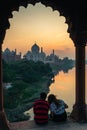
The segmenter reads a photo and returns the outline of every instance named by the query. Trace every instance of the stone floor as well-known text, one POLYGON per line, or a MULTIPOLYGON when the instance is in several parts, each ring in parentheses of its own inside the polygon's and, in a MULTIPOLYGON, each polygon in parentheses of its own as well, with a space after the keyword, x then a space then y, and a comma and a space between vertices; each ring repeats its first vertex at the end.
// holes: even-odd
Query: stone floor
POLYGON ((12 123, 9 124, 10 130, 87 130, 87 123, 79 123, 71 121, 70 121, 59 123, 54 122, 50 121, 49 122, 47 125, 41 126, 36 125, 34 121, 33 120, 31 121, 26 121, 22 122, 12 123))

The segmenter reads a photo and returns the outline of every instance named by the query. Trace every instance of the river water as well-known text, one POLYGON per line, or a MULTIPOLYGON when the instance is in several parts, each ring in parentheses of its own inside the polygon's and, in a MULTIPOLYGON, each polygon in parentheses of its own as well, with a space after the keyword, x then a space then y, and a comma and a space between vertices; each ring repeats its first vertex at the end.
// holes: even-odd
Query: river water
MULTIPOLYGON (((67 103, 69 107, 68 106, 67 112, 71 112, 74 104, 75 102, 75 67, 71 68, 73 69, 69 69, 67 73, 65 73, 62 71, 59 72, 55 77, 55 81, 51 84, 49 89, 51 90, 49 91, 48 95, 52 93, 53 94, 55 94, 57 98, 62 99, 67 103)), ((31 119, 32 121, 33 117, 33 113, 31 108, 30 110, 25 113, 30 113, 31 119)), ((86 66, 86 75, 87 73, 87 64, 86 66)), ((86 89, 87 91, 87 86, 86 89)))
POLYGON ((55 77, 55 82, 51 84, 50 89, 50 91, 48 95, 52 93, 56 95, 57 98, 62 99, 68 104, 69 108, 66 110, 70 112, 72 109, 72 107, 75 101, 75 68, 72 69, 67 71, 69 72, 67 73, 62 72, 64 71, 60 71, 55 77))

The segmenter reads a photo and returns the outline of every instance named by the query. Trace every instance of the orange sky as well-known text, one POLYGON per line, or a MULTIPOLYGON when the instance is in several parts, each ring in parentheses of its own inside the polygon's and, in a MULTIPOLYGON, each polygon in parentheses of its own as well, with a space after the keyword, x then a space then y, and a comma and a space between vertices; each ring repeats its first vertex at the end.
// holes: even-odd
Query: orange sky
POLYGON ((21 7, 20 6, 19 12, 14 11, 13 14, 13 18, 8 20, 10 21, 10 29, 8 29, 4 40, 3 46, 3 50, 8 47, 11 50, 17 49, 17 52, 22 52, 22 54, 24 54, 29 50, 30 50, 32 45, 36 42, 40 47, 43 47, 43 49, 46 54, 50 54, 52 51, 53 48, 55 50, 55 54, 62 58, 66 56, 67 56, 74 59, 75 55, 74 49, 75 49, 74 45, 72 41, 69 37, 69 33, 68 35, 67 30, 68 27, 66 23, 65 25, 65 19, 63 16, 59 16, 59 12, 57 11, 53 11, 50 7, 46 7, 43 5, 39 3, 34 6, 29 4, 27 8, 21 7))

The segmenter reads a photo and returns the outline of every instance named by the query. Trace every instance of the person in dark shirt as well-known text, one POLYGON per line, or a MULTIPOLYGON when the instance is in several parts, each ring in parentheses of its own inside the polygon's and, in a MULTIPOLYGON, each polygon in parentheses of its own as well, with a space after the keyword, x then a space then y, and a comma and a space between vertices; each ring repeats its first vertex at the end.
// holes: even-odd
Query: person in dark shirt
POLYGON ((49 108, 49 104, 46 100, 47 94, 44 92, 43 91, 40 95, 40 99, 35 101, 33 106, 34 118, 35 122, 38 124, 44 124, 48 123, 48 114, 49 108))

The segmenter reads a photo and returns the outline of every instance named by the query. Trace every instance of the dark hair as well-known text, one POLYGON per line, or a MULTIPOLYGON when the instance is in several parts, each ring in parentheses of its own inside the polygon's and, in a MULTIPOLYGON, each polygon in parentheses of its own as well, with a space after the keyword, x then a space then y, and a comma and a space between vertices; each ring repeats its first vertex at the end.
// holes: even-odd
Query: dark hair
POLYGON ((59 106, 60 105, 58 100, 54 94, 50 94, 48 97, 48 101, 50 105, 52 102, 56 104, 55 105, 59 106))
POLYGON ((40 94, 40 98, 44 100, 46 99, 47 95, 45 92, 43 92, 40 94))

